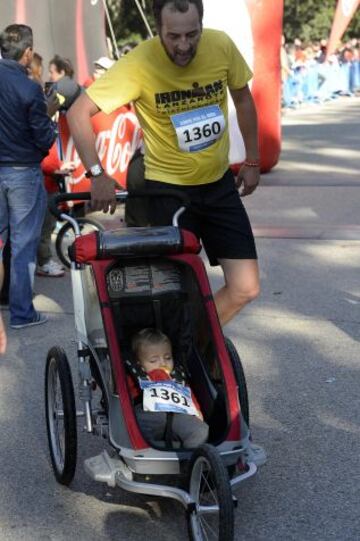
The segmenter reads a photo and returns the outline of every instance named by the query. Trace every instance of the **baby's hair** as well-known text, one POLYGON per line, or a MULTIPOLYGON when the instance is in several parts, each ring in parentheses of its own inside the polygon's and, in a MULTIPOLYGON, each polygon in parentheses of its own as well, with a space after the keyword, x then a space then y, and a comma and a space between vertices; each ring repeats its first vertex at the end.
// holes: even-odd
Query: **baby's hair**
POLYGON ((137 361, 140 347, 143 345, 150 344, 150 345, 164 343, 171 345, 170 338, 159 330, 154 328, 144 328, 133 336, 131 344, 133 354, 137 361))

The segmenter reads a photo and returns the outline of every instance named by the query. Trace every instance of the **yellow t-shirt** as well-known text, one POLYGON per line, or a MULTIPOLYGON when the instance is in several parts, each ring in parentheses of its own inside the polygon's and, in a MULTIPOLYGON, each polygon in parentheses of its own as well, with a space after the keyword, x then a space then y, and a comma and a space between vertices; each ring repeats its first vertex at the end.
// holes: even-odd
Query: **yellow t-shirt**
POLYGON ((158 37, 143 42, 121 59, 99 79, 86 90, 88 95, 102 111, 108 114, 133 100, 139 121, 143 129, 145 148, 145 175, 147 179, 185 185, 205 184, 216 181, 222 177, 229 165, 228 159, 229 147, 227 89, 242 89, 253 75, 242 56, 230 38, 223 32, 206 28, 202 34, 195 57, 187 67, 178 66, 169 59, 158 37))

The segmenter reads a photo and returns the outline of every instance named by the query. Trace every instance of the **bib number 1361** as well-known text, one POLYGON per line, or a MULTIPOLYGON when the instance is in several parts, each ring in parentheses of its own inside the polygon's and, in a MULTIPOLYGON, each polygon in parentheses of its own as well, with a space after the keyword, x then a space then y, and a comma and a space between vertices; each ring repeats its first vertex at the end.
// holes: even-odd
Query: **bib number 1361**
POLYGON ((156 382, 140 380, 140 386, 143 391, 143 411, 184 413, 192 415, 197 415, 198 413, 194 405, 191 394, 190 388, 182 385, 172 380, 156 382))

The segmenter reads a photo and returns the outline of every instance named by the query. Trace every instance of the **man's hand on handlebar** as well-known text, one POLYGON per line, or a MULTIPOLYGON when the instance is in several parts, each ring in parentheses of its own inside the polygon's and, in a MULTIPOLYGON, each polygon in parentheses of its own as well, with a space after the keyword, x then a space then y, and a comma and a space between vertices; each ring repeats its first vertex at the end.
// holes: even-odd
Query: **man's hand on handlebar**
POLYGON ((101 175, 91 179, 91 208, 96 211, 102 210, 105 214, 110 208, 110 214, 114 213, 116 208, 116 204, 115 189, 119 187, 116 182, 110 177, 104 173, 101 175))

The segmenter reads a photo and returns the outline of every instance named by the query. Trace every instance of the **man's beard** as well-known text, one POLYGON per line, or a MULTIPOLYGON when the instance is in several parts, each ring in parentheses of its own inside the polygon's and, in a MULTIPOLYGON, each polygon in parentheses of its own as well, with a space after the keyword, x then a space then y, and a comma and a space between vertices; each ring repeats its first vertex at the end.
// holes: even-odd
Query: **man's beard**
POLYGON ((177 65, 181 67, 185 67, 192 61, 196 54, 197 48, 192 46, 186 54, 182 53, 178 53, 175 51, 174 53, 170 53, 166 47, 160 35, 160 39, 163 47, 167 55, 172 62, 177 65), (186 59, 186 63, 182 63, 181 60, 182 58, 186 59), (180 59, 180 62, 177 61, 177 59, 180 59))

